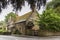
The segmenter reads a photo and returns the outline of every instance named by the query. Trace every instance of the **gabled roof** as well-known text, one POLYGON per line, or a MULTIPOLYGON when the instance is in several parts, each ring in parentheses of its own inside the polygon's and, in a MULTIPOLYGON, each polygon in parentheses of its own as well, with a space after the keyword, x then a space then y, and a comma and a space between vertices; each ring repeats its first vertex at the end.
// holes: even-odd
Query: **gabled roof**
MULTIPOLYGON (((18 24, 19 23, 27 22, 26 21, 29 17, 30 19, 30 16, 32 12, 33 11, 29 12, 21 16, 18 16, 18 19, 16 23, 18 24)), ((39 27, 36 25, 31 29, 35 30, 39 30, 39 27)), ((38 14, 37 10, 35 14, 38 14)))
POLYGON ((32 12, 29 12, 21 16, 17 16, 16 18, 16 22, 20 22, 24 20, 24 21, 30 16, 32 12))
MULTIPOLYGON (((32 12, 32 11, 29 12, 21 16, 17 16, 17 20, 16 18, 17 21, 16 22, 26 21, 30 16, 32 12)), ((37 10, 36 12, 38 13, 37 10)))
POLYGON ((32 12, 29 12, 25 14, 21 16, 20 15, 20 20, 24 20, 28 18, 30 16, 32 12))

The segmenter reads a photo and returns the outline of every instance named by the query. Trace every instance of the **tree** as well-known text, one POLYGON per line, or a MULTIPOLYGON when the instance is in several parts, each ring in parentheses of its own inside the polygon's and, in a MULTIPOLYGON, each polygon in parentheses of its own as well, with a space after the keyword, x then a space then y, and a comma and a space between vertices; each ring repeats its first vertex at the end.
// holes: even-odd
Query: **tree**
POLYGON ((54 13, 56 12, 52 9, 51 9, 44 11, 40 18, 39 17, 39 21, 38 22, 41 30, 50 31, 54 32, 59 31, 60 31, 60 14, 58 13, 54 13))
POLYGON ((15 15, 12 11, 11 13, 7 14, 7 16, 5 16, 5 21, 8 22, 8 20, 11 16, 13 18, 11 18, 14 22, 16 19, 16 13, 15 15))
POLYGON ((7 31, 6 28, 7 25, 5 21, 0 21, 0 32, 6 32, 7 31))
POLYGON ((54 9, 58 7, 60 7, 60 0, 53 0, 47 4, 47 9, 53 8, 54 9))
POLYGON ((60 13, 60 0, 52 0, 52 1, 48 3, 46 9, 52 9, 50 8, 55 9, 53 10, 57 13, 60 13))
POLYGON ((10 2, 14 8, 15 11, 20 10, 21 10, 22 6, 26 5, 25 4, 25 1, 27 1, 30 6, 30 7, 33 11, 36 6, 37 6, 37 7, 39 10, 41 5, 45 6, 46 2, 46 0, 0 0, 0 12, 1 12, 3 7, 3 9, 6 8, 6 7, 10 2), (36 5, 36 4, 37 4, 38 5, 36 5))

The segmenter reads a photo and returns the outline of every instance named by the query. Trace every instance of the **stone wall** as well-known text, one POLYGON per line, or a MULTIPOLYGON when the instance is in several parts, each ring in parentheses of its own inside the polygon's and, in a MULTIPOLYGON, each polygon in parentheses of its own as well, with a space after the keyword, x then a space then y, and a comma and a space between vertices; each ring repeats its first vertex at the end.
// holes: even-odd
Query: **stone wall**
POLYGON ((25 33, 25 22, 21 22, 23 23, 16 23, 16 27, 20 33, 24 35, 25 33))

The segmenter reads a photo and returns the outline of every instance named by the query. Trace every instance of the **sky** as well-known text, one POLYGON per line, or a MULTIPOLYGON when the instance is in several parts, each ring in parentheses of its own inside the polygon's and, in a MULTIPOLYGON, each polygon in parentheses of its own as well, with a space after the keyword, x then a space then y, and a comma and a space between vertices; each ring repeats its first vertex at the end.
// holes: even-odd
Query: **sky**
MULTIPOLYGON (((3 9, 0 15, 0 21, 4 20, 6 15, 11 12, 13 12, 15 12, 11 10, 13 10, 13 8, 11 4, 9 5, 8 5, 6 9, 3 9)), ((30 6, 29 7, 27 2, 25 2, 25 7, 24 5, 21 11, 18 11, 18 15, 21 16, 25 14, 26 14, 26 13, 31 11, 30 6)), ((38 12, 41 14, 43 10, 43 7, 41 7, 41 8, 38 12)), ((48 0, 49 3, 51 0, 48 0)))

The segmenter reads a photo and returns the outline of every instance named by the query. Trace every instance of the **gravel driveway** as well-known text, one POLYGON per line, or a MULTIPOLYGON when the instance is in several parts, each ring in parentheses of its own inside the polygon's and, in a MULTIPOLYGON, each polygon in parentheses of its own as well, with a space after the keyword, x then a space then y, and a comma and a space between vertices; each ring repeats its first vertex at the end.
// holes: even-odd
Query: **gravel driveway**
POLYGON ((60 36, 48 37, 20 37, 10 36, 0 35, 0 40, 60 40, 60 36))

